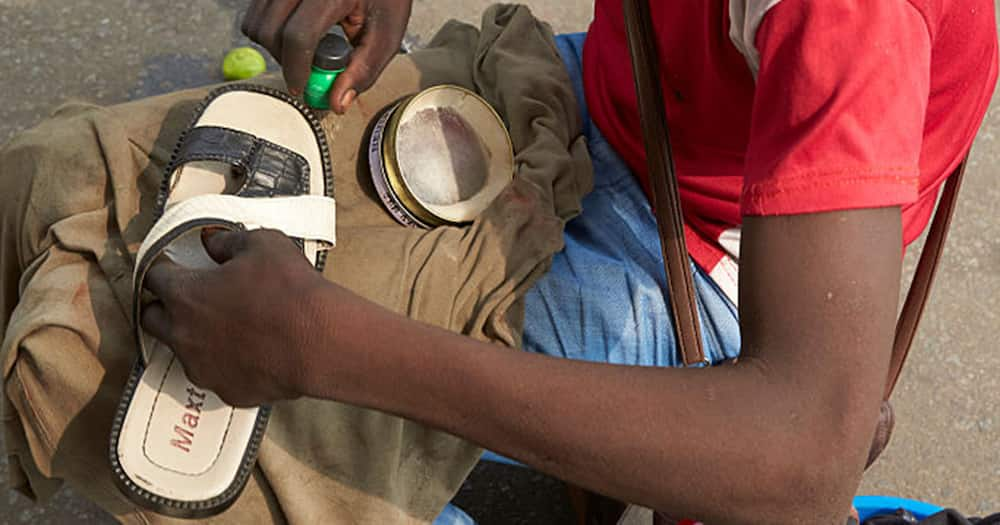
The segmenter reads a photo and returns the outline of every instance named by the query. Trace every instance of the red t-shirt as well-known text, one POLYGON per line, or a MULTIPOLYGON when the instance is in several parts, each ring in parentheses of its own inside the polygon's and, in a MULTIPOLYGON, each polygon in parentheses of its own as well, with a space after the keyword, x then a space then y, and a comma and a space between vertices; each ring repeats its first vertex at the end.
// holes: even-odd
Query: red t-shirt
MULTIPOLYGON (((967 153, 988 105, 997 77, 997 37, 992 0, 725 0, 683 1, 653 0, 651 4, 663 68, 661 72, 690 253, 735 300, 739 231, 742 215, 778 215, 902 205, 903 243, 914 241, 928 222, 940 185, 967 153)), ((639 178, 648 195, 649 186, 620 0, 596 0, 594 17, 584 48, 583 69, 586 98, 593 120, 639 178)))

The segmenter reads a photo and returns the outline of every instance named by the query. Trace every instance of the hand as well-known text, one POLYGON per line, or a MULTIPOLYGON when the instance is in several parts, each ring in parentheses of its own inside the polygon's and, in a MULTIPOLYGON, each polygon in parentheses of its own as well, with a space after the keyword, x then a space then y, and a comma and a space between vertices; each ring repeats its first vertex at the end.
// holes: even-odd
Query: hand
POLYGON ((148 272, 146 285, 160 300, 143 308, 142 323, 144 329, 171 348, 180 360, 190 380, 197 385, 212 390, 232 406, 254 406, 284 399, 296 398, 303 394, 302 386, 324 317, 316 306, 326 287, 332 286, 311 266, 291 240, 273 229, 249 232, 205 231, 202 238, 206 249, 219 266, 209 270, 186 269, 171 262, 156 263, 148 272))
POLYGON ((330 95, 330 106, 335 112, 343 114, 359 92, 368 89, 398 50, 409 18, 412 0, 254 0, 245 17, 242 29, 247 36, 267 49, 282 65, 289 92, 297 96, 302 93, 309 77, 313 54, 320 40, 333 25, 339 23, 355 47, 349 66, 337 77, 330 95))

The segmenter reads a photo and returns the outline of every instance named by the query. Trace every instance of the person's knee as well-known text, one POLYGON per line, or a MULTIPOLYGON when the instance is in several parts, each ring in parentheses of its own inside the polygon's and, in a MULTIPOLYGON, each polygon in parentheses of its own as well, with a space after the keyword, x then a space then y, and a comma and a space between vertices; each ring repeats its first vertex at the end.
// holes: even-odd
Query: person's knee
POLYGON ((25 265, 46 248, 45 239, 50 227, 65 218, 104 207, 108 198, 108 169, 101 137, 98 129, 99 109, 85 107, 66 115, 62 113, 15 137, 0 150, 0 242, 5 252, 14 250, 18 253, 21 266, 25 265))

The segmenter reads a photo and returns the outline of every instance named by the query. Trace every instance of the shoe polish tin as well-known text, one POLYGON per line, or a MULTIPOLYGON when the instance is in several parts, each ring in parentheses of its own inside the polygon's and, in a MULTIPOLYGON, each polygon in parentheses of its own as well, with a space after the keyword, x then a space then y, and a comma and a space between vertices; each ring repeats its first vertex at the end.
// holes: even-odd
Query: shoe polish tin
POLYGON ((503 191, 513 178, 514 164, 510 138, 502 120, 493 108, 475 93, 457 86, 443 85, 432 87, 404 99, 384 112, 373 127, 369 144, 368 158, 375 190, 383 204, 396 221, 406 226, 428 228, 446 225, 462 225, 470 223, 503 191))

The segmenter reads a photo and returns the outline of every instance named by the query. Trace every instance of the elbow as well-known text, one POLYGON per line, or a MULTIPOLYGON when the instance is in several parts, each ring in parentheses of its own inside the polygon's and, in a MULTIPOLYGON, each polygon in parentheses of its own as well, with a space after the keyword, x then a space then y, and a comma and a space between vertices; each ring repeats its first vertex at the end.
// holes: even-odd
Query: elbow
POLYGON ((775 494, 774 500, 777 504, 770 509, 769 514, 775 515, 775 520, 767 522, 776 524, 827 523, 841 525, 849 515, 851 508, 851 502, 860 481, 861 469, 844 468, 845 464, 857 464, 853 455, 831 453, 823 457, 817 456, 802 457, 801 464, 789 469, 780 485, 782 494, 775 494))
MULTIPOLYGON (((792 419, 787 425, 776 425, 739 448, 739 452, 725 459, 726 476, 715 479, 715 488, 723 489, 706 500, 709 506, 694 507, 684 510, 684 514, 702 519, 706 523, 765 523, 769 525, 843 525, 851 510, 851 505, 863 472, 872 433, 861 429, 869 427, 850 421, 855 417, 863 416, 846 412, 843 417, 828 419, 818 418, 810 422, 792 419)), ((664 502, 662 509, 671 509, 669 502, 664 502)))
POLYGON ((776 381, 756 390, 759 396, 752 405, 767 408, 759 412, 746 431, 746 440, 737 455, 728 458, 741 464, 731 471, 742 473, 729 480, 730 496, 738 494, 740 513, 711 523, 828 524, 843 525, 851 510, 851 504, 863 474, 879 414, 880 391, 844 381, 824 381, 807 384, 776 381))
POLYGON ((833 430, 831 426, 808 426, 800 424, 774 430, 772 436, 782 435, 766 445, 759 443, 743 450, 737 464, 730 464, 730 476, 726 488, 710 508, 690 509, 688 515, 700 518, 706 523, 765 523, 769 525, 843 525, 851 510, 852 499, 859 483, 867 450, 861 453, 852 445, 846 445, 837 437, 850 429, 833 430))
POLYGON ((827 523, 842 525, 849 514, 853 497, 860 483, 868 455, 872 435, 868 425, 858 423, 863 416, 852 411, 830 421, 815 422, 802 428, 788 430, 795 433, 789 448, 784 450, 784 454, 778 461, 770 497, 765 498, 771 505, 762 511, 769 518, 763 521, 776 524, 827 523))
POLYGON ((771 525, 829 524, 842 525, 850 514, 852 501, 862 477, 878 418, 882 390, 833 376, 825 380, 808 381, 795 380, 803 374, 784 373, 764 374, 751 373, 763 370, 748 359, 742 366, 750 373, 736 367, 724 371, 740 378, 751 378, 732 391, 742 394, 719 399, 733 400, 720 410, 737 439, 710 449, 711 456, 698 463, 713 468, 703 469, 698 479, 701 497, 699 501, 679 501, 663 490, 660 509, 677 511, 708 523, 765 523, 771 525))

